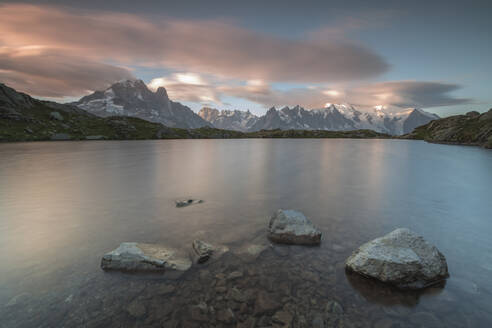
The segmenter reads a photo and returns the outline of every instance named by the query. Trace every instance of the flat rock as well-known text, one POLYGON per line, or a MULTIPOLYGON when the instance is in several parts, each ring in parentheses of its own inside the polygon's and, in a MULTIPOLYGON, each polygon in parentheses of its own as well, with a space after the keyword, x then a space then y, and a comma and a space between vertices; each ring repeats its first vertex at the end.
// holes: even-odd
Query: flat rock
POLYGON ((183 199, 175 201, 176 207, 180 208, 185 207, 196 204, 199 204, 204 202, 203 200, 191 199, 183 199))
POLYGON ((449 276, 446 259, 441 252, 434 246, 425 241, 424 238, 405 228, 400 228, 382 237, 373 240, 359 247, 346 261, 346 268, 365 276, 373 278, 400 288, 406 288, 415 289, 424 288, 444 280, 449 276))
POLYGON ((139 318, 145 315, 147 311, 144 305, 136 300, 135 300, 131 302, 126 309, 127 311, 132 317, 139 318))
POLYGON ((182 272, 186 271, 191 267, 192 263, 189 257, 184 253, 172 248, 161 245, 131 242, 124 242, 116 249, 104 255, 101 262, 101 269, 106 270, 135 271, 178 271, 182 272))
POLYGON ((305 217, 303 213, 293 210, 285 210, 279 209, 272 217, 269 224, 268 237, 272 242, 287 244, 310 245, 318 245, 321 241, 321 231, 313 225, 309 219, 305 217))

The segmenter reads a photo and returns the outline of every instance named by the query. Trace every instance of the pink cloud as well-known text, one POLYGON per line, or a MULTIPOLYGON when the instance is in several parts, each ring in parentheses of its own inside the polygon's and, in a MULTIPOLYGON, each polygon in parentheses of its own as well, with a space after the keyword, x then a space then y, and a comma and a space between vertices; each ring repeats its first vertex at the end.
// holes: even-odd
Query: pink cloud
MULTIPOLYGON (((357 80, 376 76, 386 71, 388 66, 384 59, 366 47, 338 38, 333 40, 291 39, 264 34, 238 27, 224 21, 197 21, 170 19, 154 21, 139 16, 126 14, 70 11, 54 7, 27 5, 8 4, 0 6, 0 43, 11 48, 38 45, 56 52, 59 57, 83 57, 87 61, 110 61, 114 63, 133 65, 146 65, 211 74, 222 77, 242 80, 257 79, 272 81, 316 82, 357 80)), ((36 61, 36 57, 32 56, 31 60, 36 61)))

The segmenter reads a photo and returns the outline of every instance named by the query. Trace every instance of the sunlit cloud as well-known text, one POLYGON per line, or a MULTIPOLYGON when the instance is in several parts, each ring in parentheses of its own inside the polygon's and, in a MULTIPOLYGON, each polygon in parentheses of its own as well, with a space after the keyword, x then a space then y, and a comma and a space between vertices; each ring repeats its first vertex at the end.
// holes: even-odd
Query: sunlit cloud
POLYGON ((221 103, 219 92, 217 88, 213 83, 202 76, 194 73, 185 72, 183 73, 174 73, 166 77, 154 78, 148 83, 148 87, 152 90, 156 90, 160 87, 165 87, 171 99, 182 101, 198 102, 204 104, 208 104, 212 103, 219 104, 221 103))

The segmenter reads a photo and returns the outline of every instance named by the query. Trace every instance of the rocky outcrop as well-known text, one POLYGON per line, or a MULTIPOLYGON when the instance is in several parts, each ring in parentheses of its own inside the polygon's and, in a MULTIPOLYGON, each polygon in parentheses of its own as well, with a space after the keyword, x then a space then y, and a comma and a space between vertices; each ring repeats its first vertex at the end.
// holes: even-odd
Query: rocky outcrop
POLYGON ((192 263, 188 255, 178 250, 161 245, 131 242, 124 242, 116 249, 104 255, 101 262, 101 269, 106 270, 135 271, 175 271, 182 272, 186 271, 191 267, 192 263))
POLYGON ((456 115, 436 120, 417 128, 412 132, 401 137, 405 139, 418 139, 430 142, 439 143, 470 145, 481 146, 485 148, 492 148, 492 108, 489 111, 481 114, 475 111, 469 112, 465 115, 456 115))
POLYGON ((272 242, 287 244, 312 245, 320 244, 322 232, 313 225, 309 219, 305 217, 303 213, 293 210, 285 210, 279 209, 272 217, 269 224, 268 233, 268 237, 272 242))
POLYGON ((373 278, 400 288, 418 289, 427 287, 443 280, 449 276, 446 259, 435 246, 431 245, 420 236, 407 229, 400 228, 382 237, 373 240, 359 247, 346 261, 346 268, 367 277, 373 278))

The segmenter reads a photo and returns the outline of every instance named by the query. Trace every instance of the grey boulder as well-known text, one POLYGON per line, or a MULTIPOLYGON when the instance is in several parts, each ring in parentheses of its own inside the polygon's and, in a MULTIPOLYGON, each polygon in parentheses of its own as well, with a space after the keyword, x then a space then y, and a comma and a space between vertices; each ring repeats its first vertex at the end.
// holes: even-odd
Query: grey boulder
POLYGON ((310 245, 315 245, 320 244, 322 232, 313 225, 309 219, 305 217, 303 213, 293 210, 285 210, 279 209, 272 217, 269 224, 268 237, 272 242, 287 244, 310 245))
POLYGON ((417 289, 424 288, 444 280, 449 276, 446 259, 441 252, 434 246, 428 243, 424 238, 409 230, 404 228, 399 228, 384 236, 373 240, 359 247, 346 261, 346 268, 367 277, 374 278, 380 281, 405 289, 417 289))
POLYGON ((192 263, 188 255, 178 250, 161 245, 153 244, 130 242, 123 242, 119 247, 103 256, 101 263, 101 269, 106 270, 135 271, 171 271, 182 272, 186 271, 191 267, 192 263))

